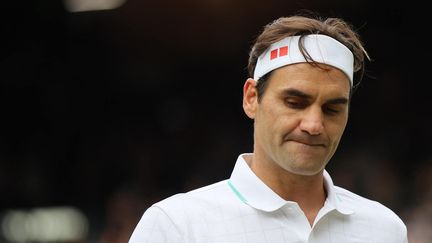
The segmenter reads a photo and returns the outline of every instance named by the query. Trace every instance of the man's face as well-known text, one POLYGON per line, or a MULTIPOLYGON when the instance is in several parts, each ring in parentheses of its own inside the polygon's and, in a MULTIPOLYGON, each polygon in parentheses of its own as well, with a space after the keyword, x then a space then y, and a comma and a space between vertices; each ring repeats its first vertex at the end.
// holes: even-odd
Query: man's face
MULTIPOLYGON (((255 135, 254 153, 258 158, 275 163, 287 171, 300 175, 314 175, 322 171, 335 152, 347 123, 350 86, 347 76, 339 70, 325 65, 326 71, 306 63, 285 66, 275 70, 268 80, 268 85, 259 104, 253 93, 257 91, 254 84, 249 85, 249 89, 245 84, 245 95, 248 100, 248 89, 252 92, 248 102, 252 103, 246 113, 255 120, 255 135)), ((255 82, 250 79, 246 82, 255 82)))

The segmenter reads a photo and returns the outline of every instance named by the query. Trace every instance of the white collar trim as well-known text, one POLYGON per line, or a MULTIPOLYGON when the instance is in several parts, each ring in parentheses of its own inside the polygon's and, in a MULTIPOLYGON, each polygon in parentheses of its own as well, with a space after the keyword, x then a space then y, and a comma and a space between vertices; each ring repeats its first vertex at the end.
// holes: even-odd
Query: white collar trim
MULTIPOLYGON (((292 201, 286 201, 277 194, 255 175, 243 157, 245 155, 252 155, 250 154, 241 154, 237 160, 234 169, 228 182, 229 185, 232 190, 241 201, 256 209, 268 212, 274 211, 287 204, 296 204, 292 201)), ((335 192, 332 180, 329 174, 324 169, 324 185, 327 191, 327 198, 325 204, 330 210, 335 209, 339 212, 346 215, 354 213, 352 210, 343 206, 343 201, 339 198, 335 192)))

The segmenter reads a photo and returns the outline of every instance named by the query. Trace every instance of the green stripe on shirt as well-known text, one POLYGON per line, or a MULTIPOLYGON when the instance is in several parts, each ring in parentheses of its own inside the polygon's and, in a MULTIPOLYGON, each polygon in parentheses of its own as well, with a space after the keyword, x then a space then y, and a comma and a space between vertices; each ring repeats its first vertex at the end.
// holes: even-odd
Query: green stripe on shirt
POLYGON ((247 201, 240 193, 232 184, 230 180, 228 180, 228 184, 229 186, 235 194, 243 203, 247 203, 247 201))

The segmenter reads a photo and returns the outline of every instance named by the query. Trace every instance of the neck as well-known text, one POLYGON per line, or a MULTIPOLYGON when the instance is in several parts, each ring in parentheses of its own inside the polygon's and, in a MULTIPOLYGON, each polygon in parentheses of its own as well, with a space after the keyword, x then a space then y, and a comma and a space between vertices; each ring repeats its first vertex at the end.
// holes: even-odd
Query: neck
POLYGON ((257 159, 253 156, 245 158, 254 173, 268 186, 283 199, 296 202, 304 212, 310 224, 312 225, 319 211, 323 206, 326 198, 326 194, 324 186, 323 176, 323 172, 310 176, 300 175, 294 174, 282 168, 274 162, 265 163, 264 161, 257 159))

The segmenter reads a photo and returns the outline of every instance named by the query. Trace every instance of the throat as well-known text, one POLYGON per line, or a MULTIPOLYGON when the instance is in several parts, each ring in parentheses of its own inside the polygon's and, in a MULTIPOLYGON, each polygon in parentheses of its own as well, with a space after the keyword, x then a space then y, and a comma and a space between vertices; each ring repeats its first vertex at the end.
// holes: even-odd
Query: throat
POLYGON ((277 183, 273 186, 268 186, 271 188, 280 196, 286 200, 296 202, 302 210, 309 222, 312 226, 318 213, 324 205, 327 196, 326 191, 322 180, 321 183, 303 181, 294 183, 285 181, 281 183, 277 183))
POLYGON ((275 187, 274 191, 280 196, 286 200, 296 202, 306 217, 310 225, 312 226, 315 220, 318 213, 324 205, 326 200, 327 194, 325 189, 323 183, 319 184, 318 186, 314 185, 299 185, 286 183, 275 187))
POLYGON ((317 214, 324 205, 327 195, 324 185, 324 181, 323 172, 311 176, 299 175, 291 173, 279 167, 279 170, 277 167, 269 168, 269 165, 266 166, 261 163, 258 163, 252 159, 248 161, 248 163, 255 174, 271 189, 282 198, 288 201, 296 202, 304 213, 310 224, 312 226, 317 214))

